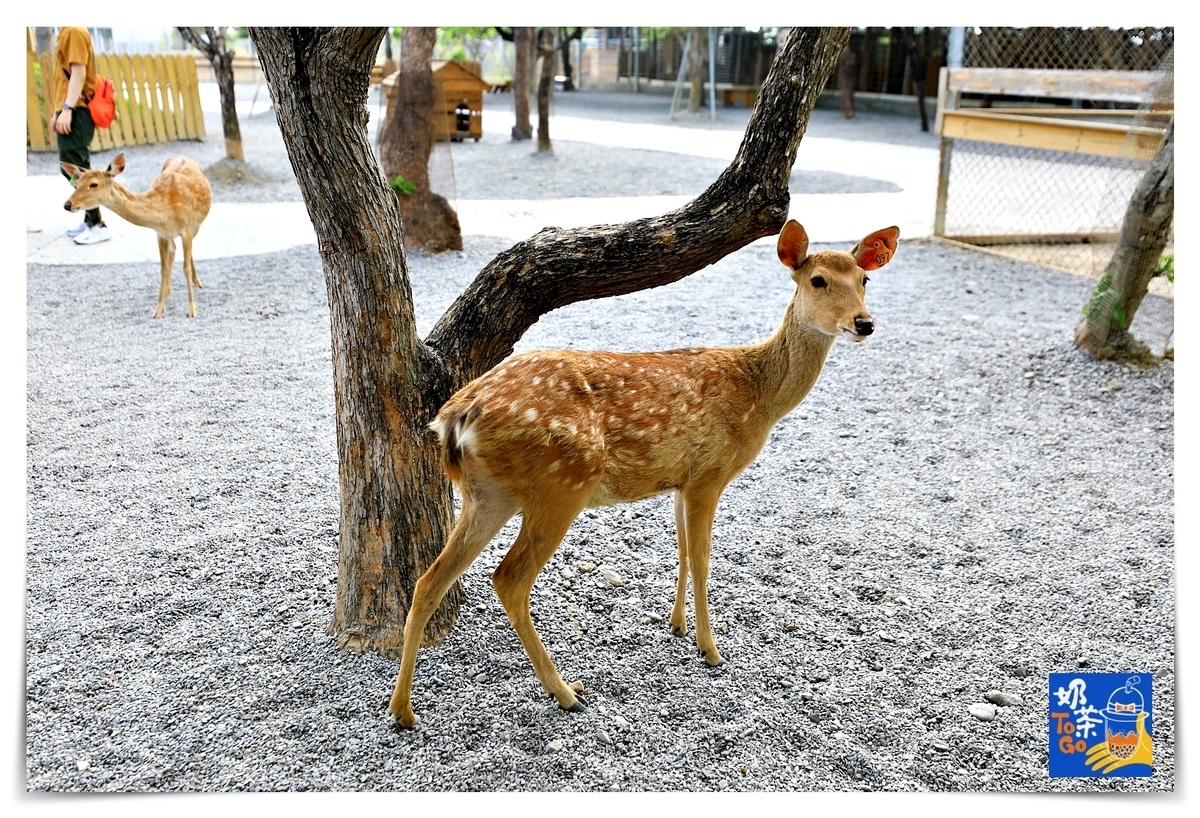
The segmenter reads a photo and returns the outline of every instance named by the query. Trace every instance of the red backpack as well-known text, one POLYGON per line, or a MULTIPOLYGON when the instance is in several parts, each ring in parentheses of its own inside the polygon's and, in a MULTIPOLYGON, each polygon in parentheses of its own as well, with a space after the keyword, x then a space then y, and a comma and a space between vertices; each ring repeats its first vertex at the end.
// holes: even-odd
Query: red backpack
POLYGON ((95 126, 103 129, 108 128, 117 117, 115 105, 115 88, 111 79, 105 76, 97 75, 96 87, 93 95, 88 104, 88 108, 95 126))

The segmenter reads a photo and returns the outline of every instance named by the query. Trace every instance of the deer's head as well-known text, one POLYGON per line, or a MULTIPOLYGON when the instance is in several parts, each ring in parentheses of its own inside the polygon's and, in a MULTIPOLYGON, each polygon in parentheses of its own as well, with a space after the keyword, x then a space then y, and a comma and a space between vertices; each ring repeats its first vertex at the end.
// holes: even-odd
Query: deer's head
POLYGON ((76 191, 65 201, 64 208, 69 212, 91 209, 107 203, 113 198, 113 179, 125 169, 125 156, 123 152, 118 154, 104 170, 80 168, 76 165, 65 162, 59 163, 63 170, 70 175, 76 191))
POLYGON ((851 252, 823 251, 808 255, 808 234, 797 221, 789 220, 779 235, 776 251, 781 262, 790 269, 797 288, 792 304, 794 317, 803 325, 828 336, 844 335, 854 341, 862 341, 874 331, 874 322, 864 303, 865 289, 868 279, 867 272, 878 269, 889 262, 897 247, 899 229, 893 226, 870 234, 859 242, 851 252))

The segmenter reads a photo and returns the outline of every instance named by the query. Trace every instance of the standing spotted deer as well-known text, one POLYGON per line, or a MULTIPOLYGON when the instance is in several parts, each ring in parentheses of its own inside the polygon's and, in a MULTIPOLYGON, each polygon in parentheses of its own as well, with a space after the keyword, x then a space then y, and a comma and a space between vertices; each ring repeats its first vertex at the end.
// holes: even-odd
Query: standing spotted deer
POLYGON ((151 228, 157 233, 161 267, 160 295, 153 317, 161 317, 171 289, 170 282, 176 249, 175 238, 181 238, 183 249, 183 268, 188 294, 188 316, 195 317, 197 312, 192 287, 202 288, 196 272, 193 255, 193 240, 212 205, 211 186, 198 165, 192 160, 182 157, 168 159, 145 193, 134 193, 114 180, 125 169, 125 156, 123 152, 116 156, 105 170, 81 168, 69 163, 59 163, 76 183, 75 193, 63 204, 67 211, 78 211, 104 205, 126 220, 136 225, 151 228))
POLYGON ((839 335, 860 342, 875 330, 864 304, 866 272, 887 265, 896 249, 899 230, 894 226, 868 235, 850 252, 824 251, 808 255, 808 236, 800 224, 789 220, 776 242, 779 260, 791 270, 796 289, 779 329, 767 341, 749 346, 683 349, 652 353, 534 351, 516 355, 465 386, 444 405, 431 426, 439 438, 444 469, 462 494, 462 512, 442 552, 416 583, 405 627, 402 658, 388 712, 405 728, 416 724, 410 698, 416 657, 428 619, 450 586, 519 509, 524 516, 518 536, 491 577, 497 594, 543 686, 564 710, 584 710, 572 689, 563 680, 537 634, 530 615, 530 593, 536 577, 558 547, 569 526, 584 508, 625 503, 673 491, 679 562, 678 586, 669 622, 673 634, 686 635, 685 602, 688 575, 692 577, 697 645, 709 666, 723 663, 711 629, 706 590, 713 519, 722 490, 759 454, 773 426, 804 399, 816 381, 833 342, 839 335))

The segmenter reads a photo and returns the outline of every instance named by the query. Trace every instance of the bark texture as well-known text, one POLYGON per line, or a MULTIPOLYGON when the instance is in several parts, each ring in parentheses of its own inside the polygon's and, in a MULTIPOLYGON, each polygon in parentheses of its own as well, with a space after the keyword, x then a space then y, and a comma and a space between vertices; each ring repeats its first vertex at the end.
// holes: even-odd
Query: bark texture
POLYGON ((198 49, 208 58, 213 67, 220 96, 223 132, 227 157, 238 162, 245 161, 239 122, 237 114, 233 65, 234 53, 227 47, 223 28, 211 28, 179 27, 179 32, 184 40, 198 49))
MULTIPOLYGON (((338 600, 331 628, 342 648, 398 655, 412 586, 439 551, 450 528, 451 494, 426 425, 451 393, 507 356, 524 331, 548 311, 570 303, 668 284, 703 268, 757 238, 777 233, 788 218, 790 172, 810 114, 849 35, 849 29, 793 29, 783 44, 763 86, 736 158, 708 190, 684 207, 660 217, 572 230, 546 229, 497 256, 454 303, 423 344, 417 338, 399 218, 371 152, 366 130, 368 74, 383 29, 253 28, 252 33, 269 84, 286 145, 319 240, 330 302, 341 493, 338 600)), ((426 641, 439 639, 450 627, 463 595, 456 583, 426 630, 426 641)))
MULTIPOLYGON (((392 192, 379 172, 367 133, 369 73, 384 29, 252 28, 251 32, 268 82, 288 153, 319 241, 329 299, 339 461, 340 506, 338 595, 330 632, 337 635, 341 649, 376 650, 386 656, 399 656, 411 587, 441 549, 452 522, 452 491, 440 468, 427 424, 450 393, 447 372, 417 337, 400 221, 392 192)), ((454 588, 432 620, 428 633, 435 638, 449 630, 461 601, 461 588, 454 588)))
POLYGON ((1160 148, 1139 183, 1127 207, 1113 256, 1084 309, 1085 316, 1076 328, 1074 344, 1100 359, 1116 357, 1144 360, 1150 357, 1149 350, 1128 332, 1135 314, 1145 295, 1157 263, 1170 236, 1173 223, 1174 184, 1173 165, 1174 122, 1172 118, 1160 148))
POLYGON ((553 28, 542 28, 538 36, 538 54, 541 60, 537 95, 538 114, 537 149, 539 153, 552 153, 552 146, 549 127, 550 105, 554 72, 555 53, 553 28))
POLYGON ((399 76, 396 88, 396 99, 380 140, 380 158, 386 178, 390 180, 402 175, 415 189, 412 193, 396 192, 400 210, 406 247, 436 252, 462 249, 461 227, 456 213, 445 198, 429 189, 428 165, 436 138, 434 115, 438 92, 432 76, 431 60, 437 32, 436 28, 406 26, 402 33, 399 76))
POLYGON ((530 96, 532 69, 531 56, 534 52, 534 43, 535 33, 533 27, 516 27, 513 33, 513 39, 515 52, 513 76, 513 86, 515 123, 512 130, 512 139, 517 140, 532 139, 533 132, 530 116, 530 96))

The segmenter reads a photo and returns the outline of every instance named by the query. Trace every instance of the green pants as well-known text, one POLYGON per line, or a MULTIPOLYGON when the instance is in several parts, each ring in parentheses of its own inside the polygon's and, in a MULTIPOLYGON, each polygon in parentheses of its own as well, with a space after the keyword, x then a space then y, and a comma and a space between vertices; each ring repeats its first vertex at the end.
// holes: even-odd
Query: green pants
MULTIPOLYGON (((56 134, 60 161, 70 163, 85 169, 90 169, 90 155, 89 146, 94 134, 95 128, 87 106, 77 106, 72 113, 72 127, 69 134, 56 134)), ((102 222, 99 207, 86 210, 85 223, 90 227, 102 222)), ((70 180, 70 175, 64 170, 62 174, 70 180)))

